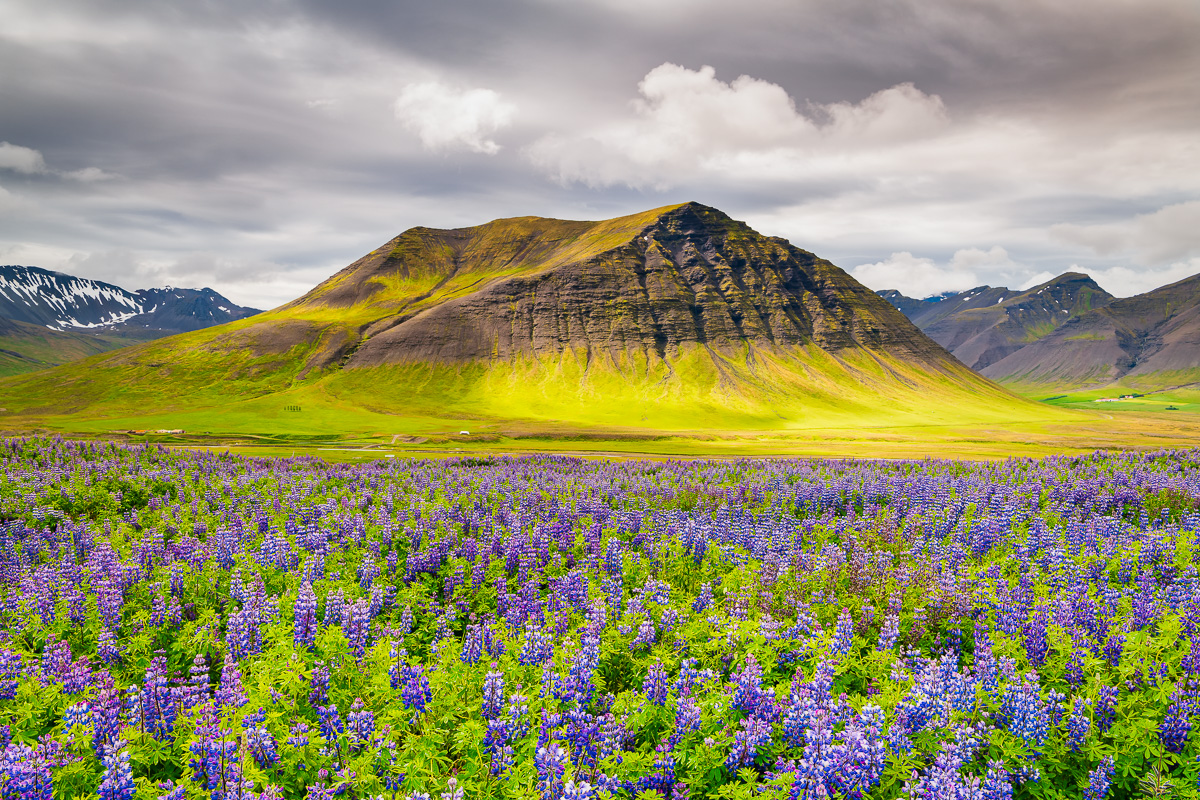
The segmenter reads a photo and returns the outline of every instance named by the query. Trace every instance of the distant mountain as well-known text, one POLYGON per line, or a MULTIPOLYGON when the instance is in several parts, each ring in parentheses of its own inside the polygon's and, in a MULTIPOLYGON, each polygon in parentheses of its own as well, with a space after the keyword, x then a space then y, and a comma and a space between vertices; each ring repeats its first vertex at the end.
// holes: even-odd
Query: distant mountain
POLYGON ((238 306, 211 289, 154 288, 131 292, 111 284, 28 266, 0 266, 0 376, 42 369, 133 344, 244 318, 260 312, 254 309, 238 306))
POLYGON ((951 293, 921 300, 906 297, 893 290, 878 292, 907 316, 928 335, 973 369, 980 371, 1039 340, 1079 314, 1107 305, 1114 299, 1088 276, 1080 273, 1065 273, 1049 281, 1021 292, 1001 287, 981 286, 962 293, 951 293))
POLYGON ((211 408, 272 416, 316 408, 313 418, 346 419, 346 414, 373 415, 358 423, 373 430, 396 426, 398 417, 508 420, 666 428, 762 428, 905 421, 915 424, 1041 418, 1048 412, 968 370, 881 298, 831 263, 778 238, 764 236, 713 208, 689 202, 595 223, 520 216, 460 229, 411 228, 328 279, 300 299, 262 315, 142 345, 0 384, 0 406, 24 415, 71 413, 92 417, 167 414, 173 419, 213 419, 211 408))
POLYGON ((259 310, 238 306, 211 289, 146 289, 131 292, 111 284, 34 267, 0 265, 0 317, 59 330, 103 329, 108 331, 145 330, 161 331, 164 335, 203 328, 257 314, 259 310))
POLYGON ((1116 299, 1101 308, 1076 315, 1044 337, 983 369, 984 374, 1018 386, 1057 388, 1101 387, 1116 383, 1132 388, 1157 389, 1200 383, 1200 274, 1135 297, 1116 299))

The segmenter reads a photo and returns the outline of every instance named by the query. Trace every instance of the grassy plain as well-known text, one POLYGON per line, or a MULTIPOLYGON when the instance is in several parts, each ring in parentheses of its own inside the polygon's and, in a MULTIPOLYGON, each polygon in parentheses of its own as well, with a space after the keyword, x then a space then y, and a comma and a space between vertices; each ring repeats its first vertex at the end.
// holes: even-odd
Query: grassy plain
POLYGON ((782 457, 991 459, 1079 454, 1101 449, 1154 449, 1200 445, 1200 413, 1107 409, 1103 411, 1058 410, 1049 419, 965 424, 882 423, 798 426, 761 429, 678 428, 674 430, 455 417, 386 415, 332 406, 315 415, 265 408, 257 411, 250 402, 244 408, 99 420, 58 418, 9 428, 9 434, 38 430, 75 437, 154 442, 173 447, 212 449, 264 456, 308 455, 338 461, 401 457, 518 455, 548 453, 603 457, 782 457), (184 429, 184 434, 158 434, 159 428, 184 429))

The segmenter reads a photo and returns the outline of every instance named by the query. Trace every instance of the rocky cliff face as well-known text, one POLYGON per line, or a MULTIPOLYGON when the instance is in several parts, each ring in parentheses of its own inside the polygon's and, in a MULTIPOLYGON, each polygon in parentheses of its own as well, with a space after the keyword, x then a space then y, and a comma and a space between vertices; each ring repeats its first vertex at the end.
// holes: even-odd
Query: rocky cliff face
MULTIPOLYGON (((402 308, 367 327, 345 366, 352 368, 413 361, 458 362, 580 349, 590 352, 633 351, 649 358, 670 359, 689 344, 725 353, 746 346, 777 348, 813 345, 831 353, 860 348, 931 366, 948 363, 947 354, 880 298, 833 265, 780 239, 764 237, 716 210, 692 203, 667 210, 607 249, 584 248, 580 259, 563 258, 546 248, 546 239, 535 235, 504 246, 499 270, 494 256, 473 290, 415 312, 402 308)), ((394 241, 387 254, 354 265, 378 285, 390 274, 405 277, 423 273, 435 286, 477 269, 477 256, 492 231, 480 228, 439 232, 422 229, 407 242, 394 241)), ((367 281, 348 272, 299 305, 370 299, 379 289, 368 294, 361 288, 367 281)), ((574 227, 560 233, 558 248, 575 246, 584 228, 574 227)))

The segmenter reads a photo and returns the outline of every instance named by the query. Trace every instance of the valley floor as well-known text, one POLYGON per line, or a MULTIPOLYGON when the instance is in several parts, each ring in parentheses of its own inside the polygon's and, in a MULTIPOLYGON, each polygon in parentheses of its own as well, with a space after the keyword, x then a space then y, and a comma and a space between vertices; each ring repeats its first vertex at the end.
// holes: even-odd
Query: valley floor
MULTIPOLYGON (((1098 450, 1153 450, 1169 447, 1200 447, 1200 415, 1190 403, 1167 412, 1154 403, 1134 400, 1096 405, 1088 400, 1074 402, 1053 421, 997 423, 985 425, 869 425, 781 430, 682 430, 664 431, 488 421, 476 419, 393 418, 395 429, 336 433, 303 432, 262 419, 257 431, 234 420, 227 427, 212 418, 206 431, 172 428, 114 428, 114 421, 55 420, 5 430, 4 434, 57 433, 63 437, 157 443, 174 448, 227 450, 248 455, 275 456, 307 455, 335 461, 407 457, 530 455, 540 453, 597 457, 717 458, 808 457, 909 459, 914 458, 991 459, 1084 453, 1098 450)), ((157 418, 152 424, 170 424, 157 418)))

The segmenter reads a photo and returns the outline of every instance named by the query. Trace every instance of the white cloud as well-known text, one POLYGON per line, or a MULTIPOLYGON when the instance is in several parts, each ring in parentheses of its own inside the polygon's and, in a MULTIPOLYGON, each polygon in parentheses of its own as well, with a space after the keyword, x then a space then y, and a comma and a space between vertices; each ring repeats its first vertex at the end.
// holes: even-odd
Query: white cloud
POLYGON ((529 147, 526 153, 537 166, 564 182, 579 181, 593 185, 625 184, 665 186, 700 171, 761 179, 815 175, 844 170, 847 158, 866 150, 918 141, 937 133, 949 123, 941 98, 924 93, 908 82, 875 93, 858 103, 809 104, 802 112, 781 85, 743 75, 728 83, 719 80, 711 65, 695 70, 667 62, 650 71, 638 85, 640 97, 632 102, 632 116, 587 133, 546 135, 529 147))
POLYGON ((895 289, 908 296, 920 298, 946 292, 961 291, 983 285, 1004 285, 1024 288, 1051 279, 1054 275, 1043 272, 1036 272, 1030 267, 1014 261, 1004 247, 994 246, 986 250, 978 248, 966 248, 956 251, 947 262, 940 264, 931 258, 914 256, 911 252, 897 252, 882 261, 860 265, 851 269, 851 274, 866 286, 876 290, 895 289))
POLYGON ((481 88, 458 89, 433 81, 406 85, 394 105, 395 116, 410 130, 416 133, 425 147, 431 150, 441 150, 463 147, 472 151, 493 155, 502 148, 489 136, 511 124, 516 112, 516 106, 506 101, 496 91, 481 88))
POLYGON ((1184 279, 1200 273, 1200 257, 1195 257, 1172 263, 1165 267, 1155 269, 1133 268, 1121 265, 1104 268, 1072 266, 1071 271, 1083 272, 1088 274, 1105 289, 1116 296, 1125 297, 1143 293, 1184 279))
POLYGON ((902 294, 920 298, 948 291, 962 291, 979 285, 975 274, 961 269, 938 265, 930 258, 913 256, 909 251, 891 253, 891 257, 879 262, 859 265, 851 270, 851 274, 863 284, 875 290, 898 289, 902 294))
POLYGON ((1154 212, 1114 222, 1094 225, 1060 224, 1051 227, 1051 233, 1061 240, 1085 246, 1101 256, 1126 256, 1141 264, 1159 263, 1200 255, 1200 201, 1190 201, 1165 206, 1154 212))
POLYGON ((46 169, 45 161, 41 153, 37 150, 5 142, 0 142, 0 169, 6 169, 25 174, 33 174, 44 173, 46 169))
POLYGON ((82 169, 61 173, 62 177, 81 182, 88 183, 109 180, 116 178, 117 176, 95 167, 87 167, 82 169))
POLYGON ((38 150, 5 142, 0 142, 0 169, 6 169, 28 175, 51 175, 82 182, 93 182, 111 179, 117 176, 95 167, 90 167, 66 172, 48 169, 42 153, 38 150))

